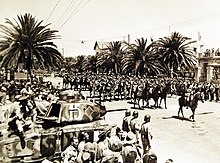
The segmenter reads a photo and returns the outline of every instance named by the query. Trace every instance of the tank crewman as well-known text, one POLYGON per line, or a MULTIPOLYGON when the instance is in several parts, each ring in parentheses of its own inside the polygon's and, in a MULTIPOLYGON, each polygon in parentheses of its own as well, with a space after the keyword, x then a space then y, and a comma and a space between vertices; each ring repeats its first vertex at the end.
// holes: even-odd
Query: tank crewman
POLYGON ((8 130, 13 132, 10 133, 9 136, 13 134, 18 135, 20 139, 22 148, 24 148, 25 147, 24 134, 25 131, 31 128, 32 123, 32 119, 30 119, 34 116, 32 115, 33 111, 33 106, 28 100, 28 96, 23 96, 19 98, 20 103, 19 104, 20 107, 14 110, 11 114, 9 118, 10 118, 8 123, 9 127, 8 130))
POLYGON ((140 130, 141 136, 143 147, 143 153, 144 151, 143 155, 144 154, 148 153, 151 148, 151 141, 152 137, 151 130, 149 123, 151 119, 151 116, 147 114, 147 115, 144 116, 144 122, 141 126, 141 132, 140 130))
POLYGON ((125 115, 125 117, 123 119, 122 126, 122 130, 127 132, 131 131, 130 125, 131 117, 132 119, 131 112, 130 110, 126 110, 125 115))

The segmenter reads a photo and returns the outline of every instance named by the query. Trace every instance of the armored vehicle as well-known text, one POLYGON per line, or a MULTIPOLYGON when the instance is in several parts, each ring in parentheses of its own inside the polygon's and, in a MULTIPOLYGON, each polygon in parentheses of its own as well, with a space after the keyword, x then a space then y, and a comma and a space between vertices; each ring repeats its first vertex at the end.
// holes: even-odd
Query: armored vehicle
POLYGON ((9 137, 8 134, 4 134, 0 139, 0 162, 40 162, 46 158, 50 158, 50 160, 54 160, 59 159, 61 153, 66 147, 70 145, 70 141, 73 136, 77 136, 82 132, 86 132, 89 134, 91 141, 96 141, 100 132, 107 128, 112 127, 104 120, 104 116, 106 112, 106 107, 92 102, 80 99, 72 98, 66 98, 65 96, 65 100, 62 98, 56 102, 51 103, 45 115, 41 116, 38 116, 38 121, 34 122, 33 127, 29 130, 25 132, 25 136, 24 140, 25 146, 21 146, 21 141, 18 136, 14 135, 9 137))

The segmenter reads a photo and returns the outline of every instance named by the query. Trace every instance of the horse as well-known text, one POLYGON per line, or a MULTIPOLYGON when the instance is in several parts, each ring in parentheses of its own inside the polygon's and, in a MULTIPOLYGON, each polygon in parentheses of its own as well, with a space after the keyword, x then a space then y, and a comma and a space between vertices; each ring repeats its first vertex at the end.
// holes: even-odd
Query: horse
POLYGON ((167 95, 169 91, 169 86, 167 83, 166 85, 162 87, 160 93, 159 92, 160 101, 159 108, 161 105, 163 99, 164 101, 165 109, 167 109, 166 102, 167 95))
POLYGON ((198 101, 201 100, 204 104, 204 96, 202 92, 197 92, 191 96, 193 97, 189 99, 189 101, 185 99, 185 96, 181 96, 178 100, 179 101, 179 105, 178 118, 181 111, 182 115, 183 119, 184 118, 183 111, 183 109, 181 108, 186 107, 190 107, 192 112, 192 115, 188 118, 191 119, 194 121, 195 121, 194 119, 195 111, 198 105, 198 101))
MULTIPOLYGON (((143 103, 143 107, 149 107, 149 100, 152 98, 154 101, 155 102, 153 106, 155 107, 159 107, 158 102, 160 93, 160 89, 159 85, 149 86, 151 85, 145 85, 142 90, 140 90, 136 89, 135 94, 136 94, 135 98, 136 96, 138 106, 140 107, 138 108, 142 108, 140 106, 140 101, 141 99, 143 103), (147 106, 144 106, 144 102, 145 100, 147 104, 145 105, 147 106)), ((135 106, 135 103, 134 104, 135 106)))
POLYGON ((116 99, 116 95, 118 98, 117 99, 122 99, 122 85, 120 81, 116 83, 115 84, 113 90, 114 98, 116 99))
POLYGON ((152 98, 154 101, 154 105, 153 106, 157 108, 159 107, 159 101, 158 103, 159 100, 161 89, 159 85, 157 84, 153 86, 149 91, 150 91, 148 95, 148 97, 146 97, 147 105, 149 105, 149 100, 152 98))
POLYGON ((143 95, 147 93, 146 90, 147 87, 145 85, 145 87, 142 85, 138 85, 135 89, 133 93, 134 97, 133 95, 134 99, 134 109, 135 107, 136 102, 137 100, 138 107, 141 108, 140 104, 140 100, 142 99, 143 105, 144 107, 144 100, 145 100, 143 95))

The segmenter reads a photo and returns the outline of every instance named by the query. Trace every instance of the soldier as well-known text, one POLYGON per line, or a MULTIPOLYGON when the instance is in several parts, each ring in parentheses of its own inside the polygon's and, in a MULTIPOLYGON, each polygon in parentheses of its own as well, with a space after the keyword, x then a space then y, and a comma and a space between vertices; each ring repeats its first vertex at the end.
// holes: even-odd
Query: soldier
POLYGON ((215 92, 216 102, 220 101, 219 100, 219 84, 217 82, 215 85, 215 92))
POLYGON ((210 86, 210 101, 213 101, 214 99, 215 88, 213 82, 210 86))
POLYGON ((69 146, 61 153, 62 161, 64 163, 73 163, 76 161, 78 154, 78 152, 77 148, 78 150, 78 145, 79 141, 77 137, 73 137, 71 140, 71 142, 70 146, 69 146))
POLYGON ((134 134, 138 133, 139 129, 140 129, 140 125, 138 121, 138 112, 136 111, 134 111, 132 115, 133 116, 130 122, 130 126, 131 130, 134 134))
POLYGON ((15 135, 19 136, 21 143, 22 148, 24 148, 25 147, 24 134, 25 131, 31 128, 32 122, 31 118, 33 118, 32 113, 33 105, 29 102, 28 101, 28 97, 26 96, 21 96, 23 97, 19 98, 20 103, 19 104, 20 108, 18 108, 12 112, 9 118, 10 118, 8 123, 9 127, 8 130, 12 132, 8 135, 16 134, 15 135))
POLYGON ((138 121, 138 112, 136 111, 134 111, 132 115, 133 117, 130 122, 131 132, 133 132, 135 134, 136 138, 136 145, 135 143, 138 153, 138 154, 140 158, 143 152, 142 149, 143 151, 142 147, 141 142, 140 132, 139 134, 140 130, 140 125, 138 121))
POLYGON ((12 102, 14 102, 15 98, 16 90, 16 86, 14 81, 12 80, 10 83, 9 88, 8 86, 9 100, 12 102))
POLYGON ((143 147, 144 154, 148 153, 148 152, 151 148, 151 141, 152 137, 151 130, 149 123, 151 118, 151 116, 147 114, 147 115, 144 116, 144 122, 141 126, 141 136, 143 147))
POLYGON ((131 112, 130 110, 126 110, 125 115, 125 117, 123 119, 122 126, 122 130, 127 132, 131 131, 130 125, 131 117, 132 119, 131 112))
POLYGON ((0 93, 0 105, 4 105, 6 101, 6 97, 7 93, 6 94, 7 90, 4 86, 1 86, 0 93))

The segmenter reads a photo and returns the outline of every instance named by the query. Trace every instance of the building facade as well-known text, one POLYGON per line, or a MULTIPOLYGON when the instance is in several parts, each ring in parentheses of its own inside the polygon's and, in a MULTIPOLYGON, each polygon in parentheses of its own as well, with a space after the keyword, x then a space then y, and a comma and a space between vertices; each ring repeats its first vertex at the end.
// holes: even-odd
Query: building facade
POLYGON ((219 49, 206 49, 206 51, 198 53, 197 60, 198 58, 198 65, 196 71, 196 80, 199 81, 205 81, 209 82, 216 81, 220 81, 220 53, 219 49))

